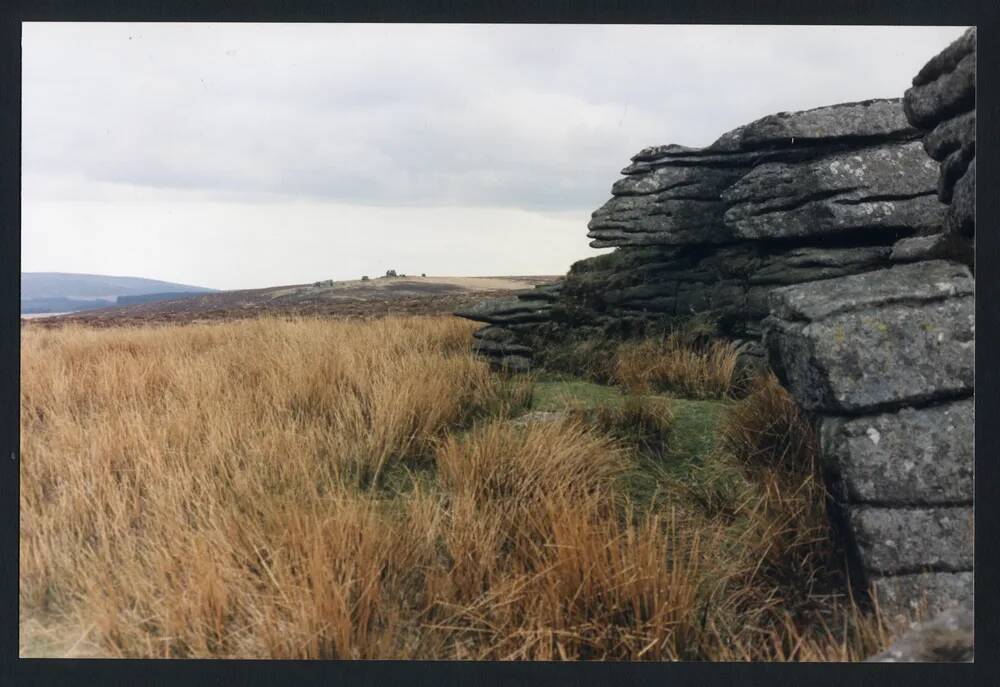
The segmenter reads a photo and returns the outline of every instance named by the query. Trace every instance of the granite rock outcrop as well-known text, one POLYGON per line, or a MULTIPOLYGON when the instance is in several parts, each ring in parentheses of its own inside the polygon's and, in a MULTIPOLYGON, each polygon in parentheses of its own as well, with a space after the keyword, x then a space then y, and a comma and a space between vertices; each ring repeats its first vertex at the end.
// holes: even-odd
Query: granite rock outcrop
POLYGON ((846 541, 854 582, 875 594, 883 611, 897 618, 973 605, 974 368, 975 350, 975 28, 928 62, 903 98, 849 103, 769 116, 733 130, 702 149, 673 144, 649 147, 636 154, 612 187, 612 198, 594 212, 587 228, 592 247, 615 251, 575 263, 563 281, 457 313, 489 325, 476 333, 475 349, 501 367, 521 372, 546 365, 547 357, 564 343, 588 338, 625 339, 667 330, 697 315, 714 320, 717 335, 738 341, 746 361, 771 367, 796 401, 814 418, 834 521, 846 541))
POLYGON ((953 249, 949 256, 973 267, 974 233, 975 235, 976 125, 975 95, 976 91, 976 28, 970 28, 956 41, 924 66, 914 79, 912 87, 906 91, 903 104, 909 123, 927 132, 923 140, 923 148, 929 156, 940 163, 937 193, 942 202, 949 204, 943 231, 953 249))
POLYGON ((857 581, 872 587, 884 611, 896 616, 973 606, 975 283, 974 277, 975 189, 975 29, 971 29, 922 68, 903 100, 909 123, 929 131, 921 143, 928 156, 940 162, 936 196, 949 208, 935 231, 901 239, 890 252, 891 267, 817 283, 790 286, 771 292, 764 337, 770 363, 797 402, 816 416, 820 434, 820 449, 828 485, 834 498, 833 516, 848 542, 857 581))
POLYGON ((741 342, 748 361, 763 361, 761 321, 768 315, 768 295, 774 288, 866 272, 891 265, 893 246, 901 239, 917 240, 939 233, 947 207, 937 199, 938 165, 923 152, 922 131, 907 122, 900 99, 883 99, 771 115, 726 133, 706 148, 693 148, 674 144, 647 148, 636 154, 612 187, 612 198, 593 213, 587 229, 593 248, 615 248, 614 252, 575 263, 561 283, 458 313, 491 325, 477 334, 477 350, 499 365, 522 371, 545 361, 546 352, 564 340, 590 336, 630 337, 668 328, 697 314, 716 320, 719 334, 741 342))

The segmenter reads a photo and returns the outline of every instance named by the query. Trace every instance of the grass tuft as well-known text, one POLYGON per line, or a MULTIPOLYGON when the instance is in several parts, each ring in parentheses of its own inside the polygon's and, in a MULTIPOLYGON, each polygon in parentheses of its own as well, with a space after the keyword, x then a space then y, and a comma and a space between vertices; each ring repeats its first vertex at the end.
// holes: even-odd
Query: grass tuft
POLYGON ((694 345, 681 336, 672 334, 660 339, 648 339, 621 345, 615 355, 613 379, 633 393, 648 393, 652 391, 672 391, 694 398, 723 398, 732 395, 735 390, 737 366, 737 356, 735 348, 729 341, 713 340, 706 344, 694 345))

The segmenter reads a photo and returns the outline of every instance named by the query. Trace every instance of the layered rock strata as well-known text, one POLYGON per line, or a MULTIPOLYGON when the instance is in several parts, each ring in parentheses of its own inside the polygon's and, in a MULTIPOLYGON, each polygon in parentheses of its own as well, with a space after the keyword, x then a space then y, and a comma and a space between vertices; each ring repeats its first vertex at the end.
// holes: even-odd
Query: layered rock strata
POLYGON ((949 205, 937 255, 951 257, 972 266, 975 228, 976 132, 975 94, 976 90, 976 28, 971 28, 956 41, 928 63, 917 75, 904 97, 904 110, 910 123, 926 131, 922 146, 928 155, 941 163, 937 190, 940 200, 949 205))
POLYGON ((765 321, 765 340, 769 362, 798 403, 817 416, 823 464, 835 503, 833 513, 848 542, 857 581, 870 585, 884 610, 894 614, 973 606, 974 530, 974 376, 975 340, 974 279, 975 115, 975 29, 970 30, 920 70, 904 100, 905 110, 911 124, 930 130, 922 144, 928 155, 941 162, 936 196, 949 205, 938 231, 899 240, 889 253, 894 267, 817 283, 789 286, 770 293, 771 314, 765 321))
POLYGON ((760 356, 761 321, 768 315, 768 294, 775 288, 880 269, 891 264, 893 245, 901 239, 916 240, 939 233, 946 208, 937 198, 937 165, 923 152, 922 132, 906 120, 900 99, 841 104, 800 112, 771 115, 729 132, 704 149, 673 145, 649 147, 636 154, 612 189, 612 198, 592 214, 587 233, 596 248, 614 247, 615 252, 575 263, 562 283, 457 313, 491 325, 477 334, 476 349, 499 365, 521 370, 543 361, 548 350, 561 341, 594 335, 629 337, 664 329, 699 313, 717 320, 720 335, 744 341, 747 357, 760 356))
POLYGON ((776 290, 771 295, 772 314, 766 321, 765 341, 771 365, 797 402, 816 416, 826 480, 834 500, 834 516, 848 542, 858 584, 873 586, 882 607, 892 615, 919 610, 923 602, 931 612, 956 604, 971 604, 973 557, 974 338, 975 334, 974 281, 966 266, 949 261, 929 261, 776 290))

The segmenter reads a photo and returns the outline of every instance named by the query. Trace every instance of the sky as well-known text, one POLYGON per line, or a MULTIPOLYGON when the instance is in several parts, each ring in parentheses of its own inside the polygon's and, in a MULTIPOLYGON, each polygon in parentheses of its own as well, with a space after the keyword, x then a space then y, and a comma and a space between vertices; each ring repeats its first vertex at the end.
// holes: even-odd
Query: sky
POLYGON ((962 33, 965 27, 283 24, 24 23, 22 38, 22 271, 58 271, 145 277, 223 289, 250 288, 384 274, 387 269, 439 276, 563 274, 574 261, 603 252, 589 248, 585 225, 635 151, 654 144, 707 145, 724 132, 768 114, 881 97, 900 97, 924 63, 962 33))

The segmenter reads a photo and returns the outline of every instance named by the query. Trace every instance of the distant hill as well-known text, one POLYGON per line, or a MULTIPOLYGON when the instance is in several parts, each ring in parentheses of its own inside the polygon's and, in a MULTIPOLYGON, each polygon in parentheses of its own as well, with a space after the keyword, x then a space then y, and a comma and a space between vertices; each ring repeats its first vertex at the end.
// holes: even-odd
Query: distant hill
POLYGON ((312 283, 242 290, 181 294, 167 292, 145 296, 121 296, 115 306, 63 315, 49 320, 43 317, 38 321, 47 326, 74 322, 93 325, 183 322, 252 318, 264 315, 342 317, 375 317, 389 315, 448 315, 489 298, 510 298, 515 294, 543 284, 550 284, 559 280, 557 276, 450 277, 400 276, 341 281, 323 280, 312 283))
POLYGON ((214 289, 143 278, 71 273, 37 272, 22 272, 21 277, 21 313, 32 314, 51 312, 71 312, 113 306, 119 297, 148 296, 153 293, 175 298, 193 294, 214 292, 214 289))

